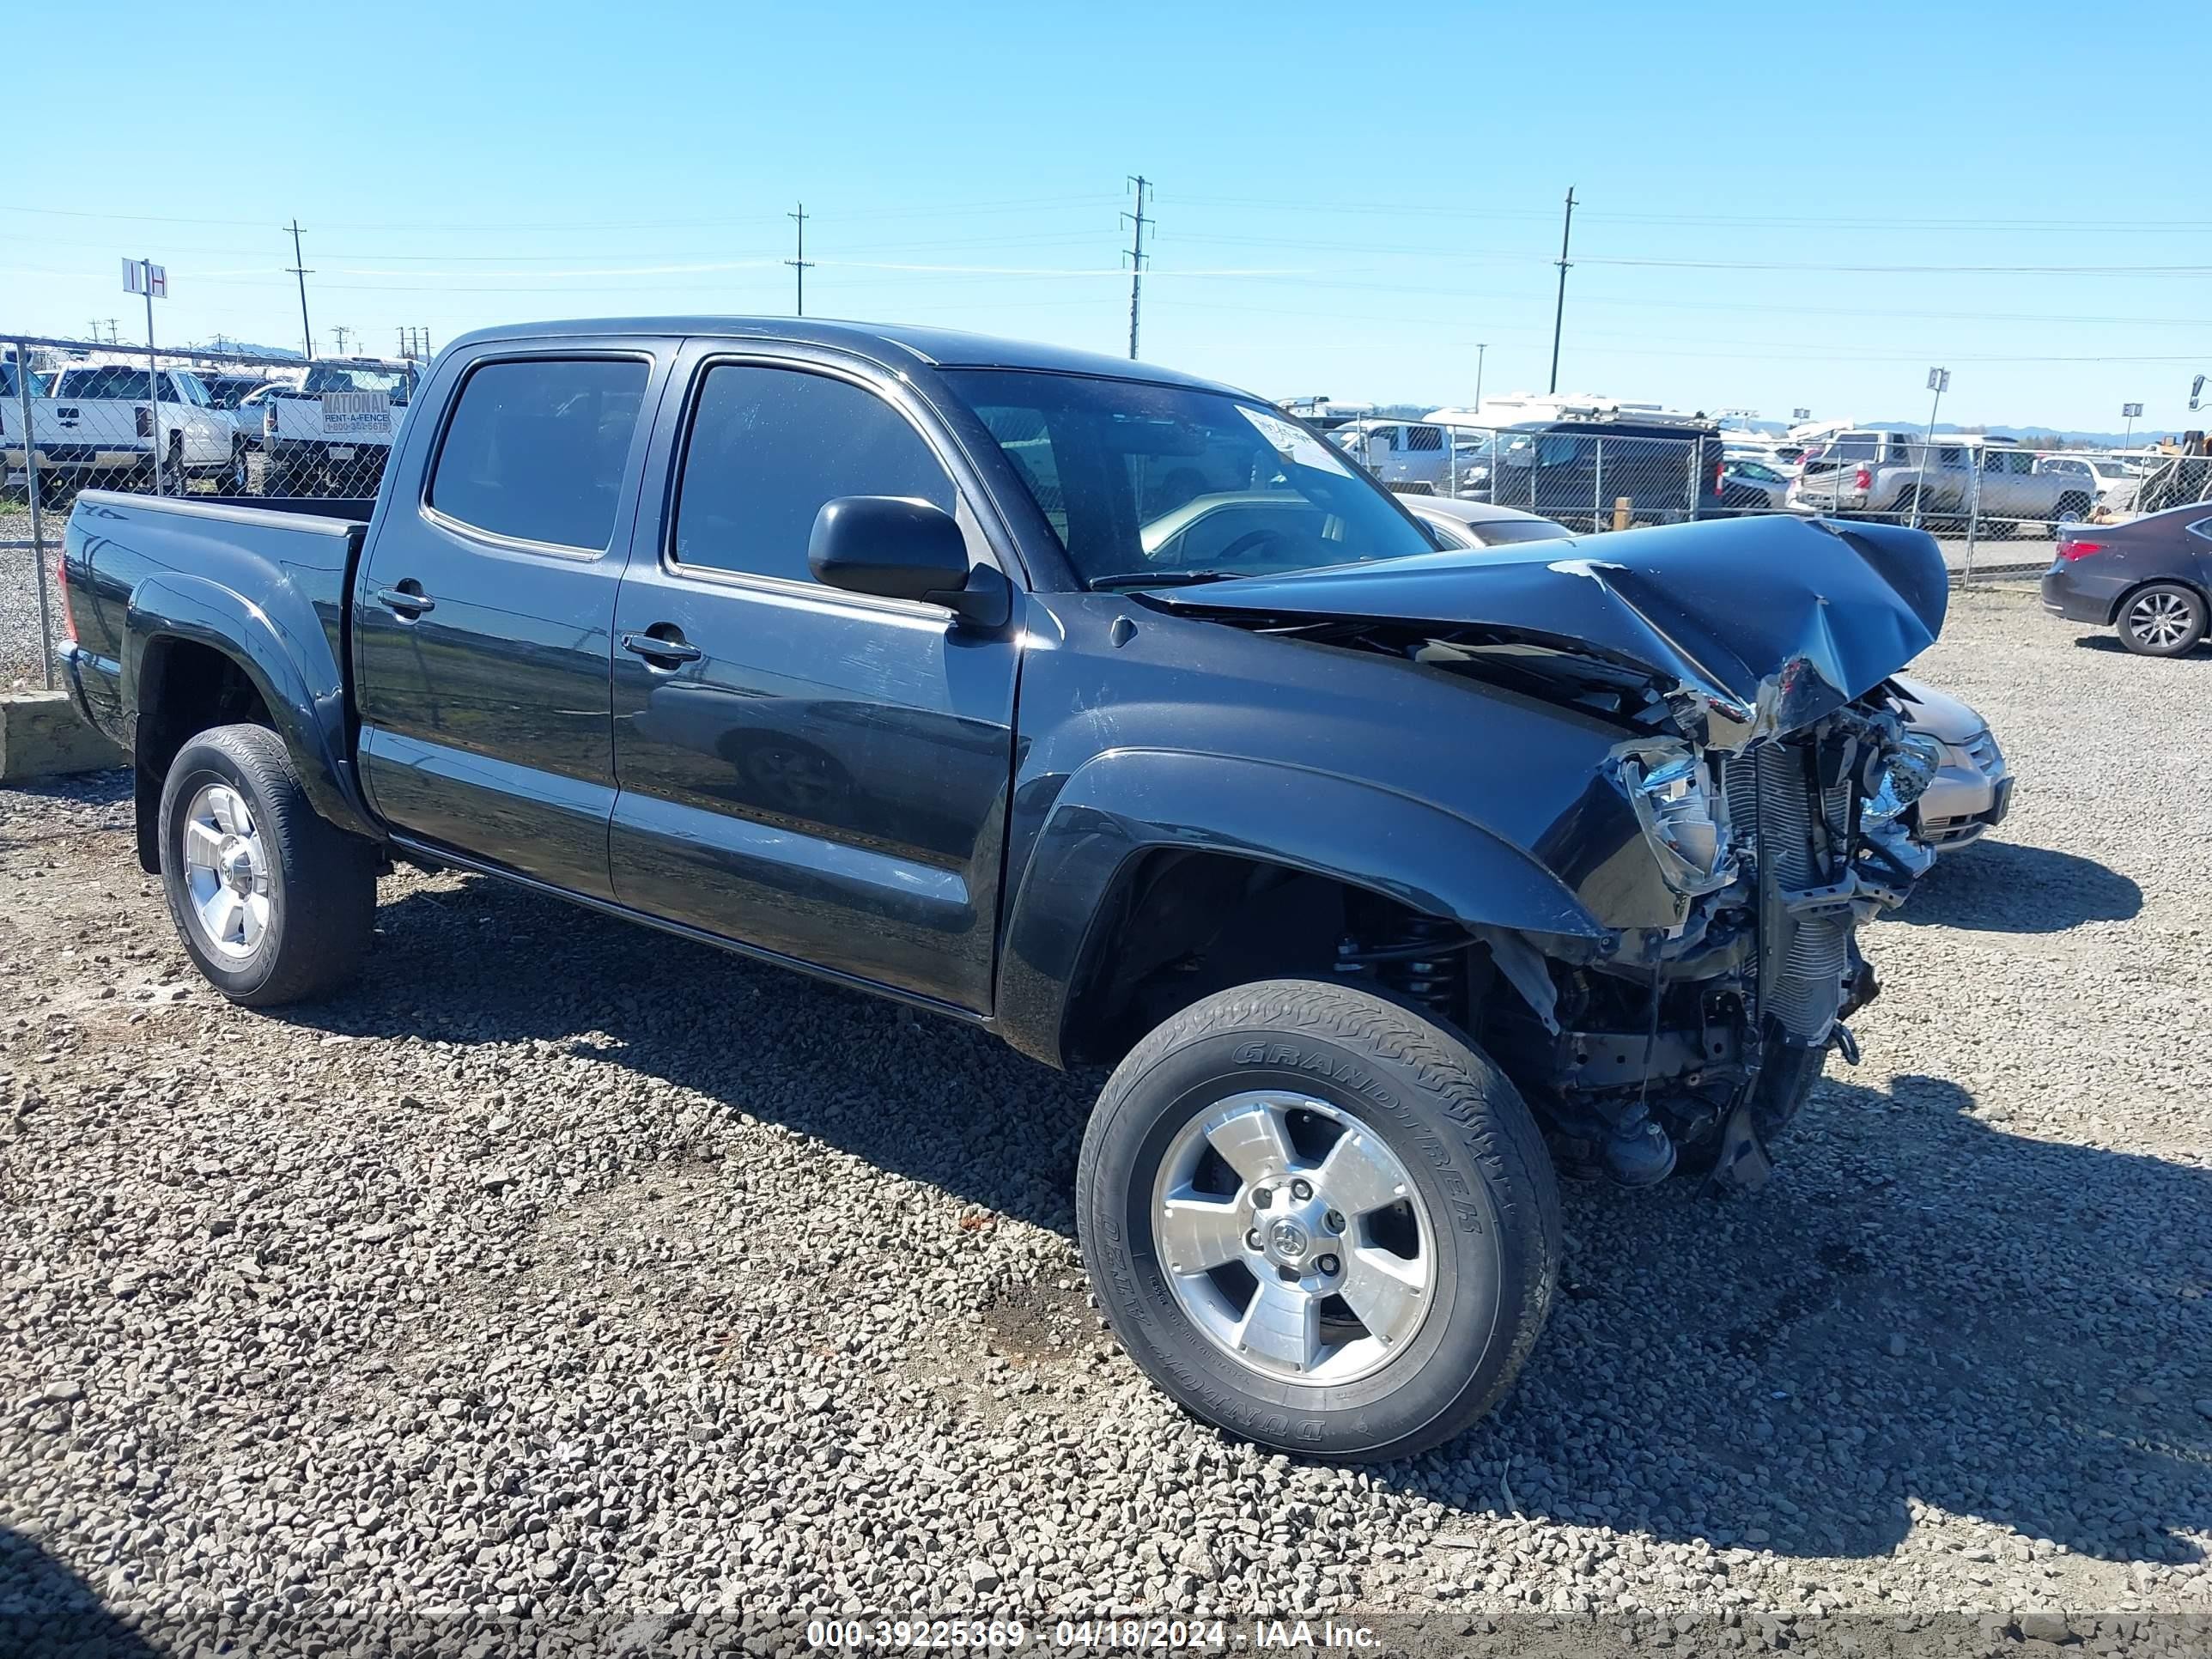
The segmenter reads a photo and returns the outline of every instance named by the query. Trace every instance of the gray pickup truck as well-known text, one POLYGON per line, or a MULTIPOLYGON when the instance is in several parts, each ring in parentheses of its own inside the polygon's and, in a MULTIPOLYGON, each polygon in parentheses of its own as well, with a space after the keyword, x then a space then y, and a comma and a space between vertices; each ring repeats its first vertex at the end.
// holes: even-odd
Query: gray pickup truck
POLYGON ((1269 1445, 1351 1460, 1408 1455, 1464 1428, 1502 1397, 1546 1322, 1562 1253, 1555 1171, 1753 1188, 1875 982, 1855 944, 1859 922, 1902 897, 1930 860, 1887 810, 1926 781, 1889 678, 1936 635, 1948 589, 1935 544, 1897 526, 1740 520, 1499 549, 1441 549, 1393 496, 1309 428, 1237 391, 1134 363, 927 330, 691 317, 495 329, 454 343, 427 376, 374 501, 266 505, 84 494, 65 536, 62 672, 83 710, 135 757, 139 860, 161 877, 184 947, 225 995, 257 1007, 337 993, 370 946, 379 871, 394 860, 474 872, 870 991, 989 1030, 1043 1064, 1112 1066, 1075 1170, 1081 1242, 1103 1310, 1138 1363, 1194 1413, 1269 1445))
POLYGON ((1972 519, 1987 533, 2005 534, 2036 528, 2048 532, 2060 521, 2085 518, 2095 499, 2087 481, 2037 469, 2034 451, 1972 436, 1940 438, 1929 443, 1916 434, 1870 430, 1844 432, 1806 461, 1787 492, 1786 505, 1808 514, 1888 518, 1902 523, 1949 527, 1972 519))

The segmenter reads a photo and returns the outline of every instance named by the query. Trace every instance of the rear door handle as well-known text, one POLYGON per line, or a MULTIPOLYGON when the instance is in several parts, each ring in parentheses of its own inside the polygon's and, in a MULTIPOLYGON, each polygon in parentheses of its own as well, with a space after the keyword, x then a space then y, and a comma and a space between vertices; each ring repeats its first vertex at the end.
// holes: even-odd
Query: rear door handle
POLYGON ((373 602, 392 611, 406 620, 435 609, 434 601, 417 589, 412 590, 404 584, 396 587, 383 587, 372 591, 368 596, 373 602))
POLYGON ((698 660, 703 654, 700 648, 683 640, 680 634, 673 637, 663 637, 652 633, 634 631, 623 634, 621 642, 625 649, 657 665, 667 666, 698 660))

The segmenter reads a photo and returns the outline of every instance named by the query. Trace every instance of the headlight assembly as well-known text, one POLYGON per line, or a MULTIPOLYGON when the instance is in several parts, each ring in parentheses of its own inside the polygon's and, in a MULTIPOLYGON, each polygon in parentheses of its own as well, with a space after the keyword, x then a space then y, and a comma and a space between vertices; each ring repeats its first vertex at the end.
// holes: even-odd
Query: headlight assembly
POLYGON ((1623 755, 1618 762, 1618 777, 1668 885, 1678 892, 1692 896, 1716 890, 1734 878, 1735 864, 1724 799, 1717 790, 1710 764, 1702 755, 1647 753, 1623 755))
POLYGON ((1934 780, 1942 763, 1942 745, 1933 737, 1921 732, 1905 732, 1875 780, 1875 787, 1867 794, 1863 817, 1869 823, 1884 823, 1895 820, 1921 798, 1934 780))

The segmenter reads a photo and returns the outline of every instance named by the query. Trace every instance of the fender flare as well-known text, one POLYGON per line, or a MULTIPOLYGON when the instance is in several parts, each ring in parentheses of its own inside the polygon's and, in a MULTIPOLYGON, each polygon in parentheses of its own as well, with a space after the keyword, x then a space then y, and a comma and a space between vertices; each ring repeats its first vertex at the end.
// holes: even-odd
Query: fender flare
POLYGON ((1059 1066, 1070 1000, 1092 928, 1125 873, 1142 856, 1166 848, 1234 854, 1361 887, 1423 912, 1480 927, 1599 939, 1611 936, 1554 875, 1490 829, 1427 802, 1374 784, 1296 765, 1182 751, 1129 749, 1106 751, 1083 764, 1066 781, 1037 836, 1009 909, 993 1024, 1014 1048, 1059 1066))
POLYGON ((149 575, 132 591, 126 608, 118 690, 136 749, 143 674, 150 648, 163 639, 185 641, 211 648, 237 664, 257 689, 316 812, 341 829, 379 841, 384 831, 363 802, 349 758, 349 732, 342 667, 333 658, 319 623, 305 639, 254 601, 208 577, 170 571, 149 575), (321 684, 312 684, 305 664, 327 672, 321 684))

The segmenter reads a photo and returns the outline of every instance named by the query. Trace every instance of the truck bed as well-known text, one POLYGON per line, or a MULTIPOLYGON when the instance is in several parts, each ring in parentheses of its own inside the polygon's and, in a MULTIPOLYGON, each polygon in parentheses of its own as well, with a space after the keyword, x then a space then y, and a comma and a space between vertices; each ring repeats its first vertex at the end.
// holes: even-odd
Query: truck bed
POLYGON ((322 682, 306 689, 311 696, 343 700, 343 599, 374 502, 364 500, 266 501, 218 497, 176 499, 94 489, 79 494, 64 538, 64 579, 72 639, 58 650, 64 678, 94 725, 130 750, 133 738, 122 706, 126 617, 133 603, 150 603, 149 584, 185 610, 234 594, 250 603, 290 645, 284 657, 322 682))

